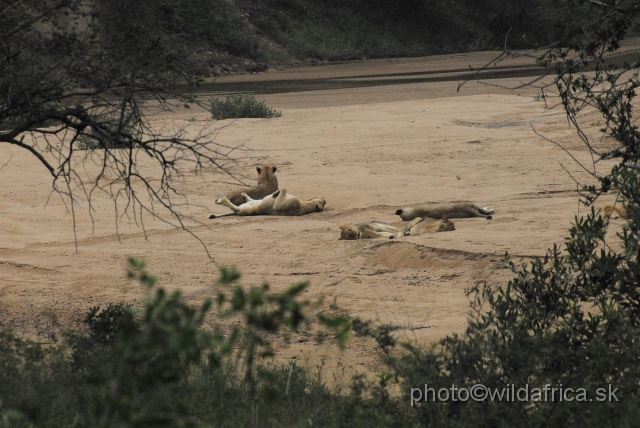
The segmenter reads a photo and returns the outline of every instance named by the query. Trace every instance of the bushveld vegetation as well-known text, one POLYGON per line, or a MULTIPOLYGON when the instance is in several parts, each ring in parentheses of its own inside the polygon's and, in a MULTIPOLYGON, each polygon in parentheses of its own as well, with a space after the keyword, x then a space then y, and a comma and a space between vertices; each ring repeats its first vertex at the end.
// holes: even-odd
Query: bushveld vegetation
POLYGON ((555 41, 561 34, 569 13, 565 5, 547 0, 524 1, 418 0, 395 2, 376 0, 281 0, 277 1, 243 1, 238 3, 248 14, 248 19, 263 33, 287 49, 291 54, 301 59, 312 57, 329 60, 424 55, 496 48, 503 47, 506 34, 510 32, 509 46, 513 48, 534 47, 555 41))
MULTIPOLYGON (((204 73, 222 59, 219 55, 212 57, 211 51, 231 55, 226 61, 243 58, 264 63, 287 58, 333 60, 428 55, 486 49, 503 48, 508 33, 507 46, 511 48, 529 48, 547 45, 561 38, 568 23, 582 20, 585 11, 571 3, 548 0, 480 0, 413 0, 398 2, 379 0, 240 0, 233 2, 221 0, 172 0, 131 2, 118 0, 100 2, 100 19, 110 37, 116 38, 133 52, 141 42, 144 47, 152 38, 170 62, 179 58, 192 59, 191 69, 204 73)), ((261 70, 253 64, 248 71, 261 70)))
MULTIPOLYGON (((238 284, 241 275, 234 269, 222 269, 219 284, 221 291, 215 302, 210 300, 197 307, 186 304, 178 291, 170 294, 156 285, 157 279, 145 271, 143 261, 131 259, 129 277, 140 282, 148 291, 146 305, 138 310, 122 303, 92 308, 85 318, 86 331, 68 331, 61 340, 46 344, 24 340, 4 327, 0 333, 0 426, 82 427, 105 426, 293 426, 314 423, 324 426, 340 426, 340 421, 359 417, 350 412, 351 401, 336 400, 335 392, 324 386, 319 373, 315 375, 296 366, 267 368, 262 363, 272 352, 267 335, 291 333, 309 322, 308 313, 311 303, 300 298, 308 283, 297 283, 281 293, 270 292, 267 285, 259 287, 244 287, 238 284), (203 324, 212 317, 212 309, 232 327, 223 330, 217 321, 207 328, 203 324)), ((339 344, 343 343, 348 333, 345 317, 325 311, 315 315, 334 334, 339 344)))

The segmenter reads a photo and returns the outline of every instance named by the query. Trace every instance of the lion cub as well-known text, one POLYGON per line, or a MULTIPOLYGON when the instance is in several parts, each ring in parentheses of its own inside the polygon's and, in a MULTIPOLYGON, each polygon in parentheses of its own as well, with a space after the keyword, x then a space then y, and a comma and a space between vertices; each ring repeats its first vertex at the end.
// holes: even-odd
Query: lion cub
POLYGON ((435 203, 433 204, 423 204, 397 210, 395 214, 398 215, 405 221, 413 220, 417 217, 426 217, 434 219, 441 219, 444 215, 448 218, 458 218, 481 217, 491 220, 494 210, 486 207, 480 208, 474 204, 470 203, 435 203))
POLYGON ((427 233, 435 233, 455 230, 454 222, 449 221, 445 215, 441 220, 418 217, 402 228, 397 227, 387 223, 375 221, 353 225, 341 225, 341 239, 345 240, 368 239, 372 239, 380 237, 388 237, 389 239, 398 238, 405 236, 416 236, 427 233))
POLYGON ((257 185, 253 187, 242 188, 230 192, 225 196, 233 205, 242 205, 245 201, 242 195, 243 192, 253 199, 261 199, 269 195, 278 190, 278 181, 275 175, 277 168, 276 166, 258 166, 256 169, 259 175, 257 185))
MULTIPOLYGON (((245 193, 241 194, 246 202, 238 206, 232 203, 226 198, 217 199, 215 203, 219 205, 224 205, 231 209, 234 213, 229 215, 238 215, 242 216, 265 215, 300 216, 315 212, 321 212, 327 203, 323 197, 306 201, 302 201, 296 197, 288 194, 286 189, 281 189, 261 199, 253 199, 245 193)), ((217 218, 213 214, 210 218, 217 218)))

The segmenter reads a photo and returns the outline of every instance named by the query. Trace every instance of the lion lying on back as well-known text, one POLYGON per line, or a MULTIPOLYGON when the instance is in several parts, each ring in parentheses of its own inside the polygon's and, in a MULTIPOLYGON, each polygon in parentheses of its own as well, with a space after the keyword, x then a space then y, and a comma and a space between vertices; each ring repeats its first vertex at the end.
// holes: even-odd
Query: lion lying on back
POLYGON ((269 195, 278 190, 278 181, 275 175, 277 168, 276 166, 264 166, 260 167, 255 167, 259 175, 257 185, 253 187, 242 188, 230 192, 225 196, 233 205, 242 205, 245 201, 242 196, 242 192, 246 194, 251 198, 256 199, 261 199, 268 195, 269 195))
POLYGON ((401 228, 392 225, 387 223, 375 221, 353 225, 340 225, 342 230, 340 239, 348 240, 365 239, 372 239, 380 237, 389 237, 389 239, 398 238, 405 236, 415 236, 427 233, 435 233, 455 230, 454 223, 449 220, 444 215, 441 220, 417 217, 408 224, 401 228))
POLYGON ((431 204, 422 204, 397 210, 395 214, 400 216, 405 221, 413 220, 418 217, 426 217, 434 219, 441 219, 444 215, 448 218, 458 218, 481 217, 490 220, 495 210, 486 207, 480 208, 474 204, 470 203, 433 203, 431 204))
MULTIPOLYGON (((261 199, 253 199, 245 193, 242 193, 242 197, 246 202, 238 206, 230 202, 228 198, 219 198, 214 202, 219 205, 224 205, 231 209, 234 213, 226 215, 238 215, 243 216, 266 215, 299 216, 322 211, 326 205, 326 201, 323 197, 301 202, 297 197, 288 194, 286 189, 281 189, 261 199)), ((210 215, 209 219, 216 218, 216 215, 210 215)))

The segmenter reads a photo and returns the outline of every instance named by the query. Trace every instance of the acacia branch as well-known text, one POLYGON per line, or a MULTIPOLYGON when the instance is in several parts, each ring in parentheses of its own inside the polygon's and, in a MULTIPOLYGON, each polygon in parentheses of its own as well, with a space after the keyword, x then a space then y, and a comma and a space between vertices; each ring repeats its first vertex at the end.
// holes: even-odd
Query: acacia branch
POLYGON ((54 178, 56 178, 56 174, 54 168, 34 147, 24 143, 24 136, 19 140, 13 139, 7 140, 9 141, 0 140, 2 142, 17 146, 27 150, 33 155, 41 162, 54 178))
POLYGON ((555 145, 561 149, 571 157, 574 161, 577 164, 583 169, 590 175, 595 178, 597 178, 597 174, 595 172, 592 172, 587 168, 568 150, 561 144, 557 142, 552 140, 541 134, 535 129, 531 123, 529 123, 534 133, 545 140, 555 145))

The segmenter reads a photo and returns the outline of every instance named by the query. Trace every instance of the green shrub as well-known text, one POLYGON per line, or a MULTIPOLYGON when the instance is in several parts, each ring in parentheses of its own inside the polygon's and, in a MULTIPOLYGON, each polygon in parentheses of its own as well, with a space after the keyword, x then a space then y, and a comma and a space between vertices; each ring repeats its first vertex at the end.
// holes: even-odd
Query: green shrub
POLYGON ((90 331, 90 339, 98 343, 107 344, 112 344, 115 340, 116 336, 121 333, 125 325, 129 323, 135 322, 134 318, 134 314, 131 306, 121 303, 109 304, 106 308, 102 309, 98 306, 92 307, 87 314, 85 318, 85 322, 88 326, 90 331))
MULTIPOLYGON (((309 323, 310 302, 300 299, 309 284, 299 283, 279 293, 270 292, 268 286, 244 287, 239 284, 240 275, 236 269, 222 269, 216 306, 210 299, 198 307, 190 306, 178 291, 169 293, 157 285, 157 278, 147 273, 141 260, 131 259, 128 276, 140 282, 149 292, 146 304, 139 312, 122 303, 91 308, 85 319, 89 333, 67 332, 63 343, 54 342, 47 346, 25 340, 0 325, 0 427, 56 427, 65 426, 88 427, 181 427, 212 426, 219 427, 346 426, 389 426, 384 408, 376 409, 377 403, 367 397, 367 384, 360 379, 345 396, 344 384, 324 385, 322 374, 291 364, 283 366, 265 365, 265 357, 272 354, 269 337, 294 331, 309 323), (209 326, 202 325, 211 318, 214 305, 218 316, 227 320, 224 326, 215 321, 209 326)), ((324 313, 322 317, 326 325, 341 337, 345 329, 344 318, 324 313)), ((386 399, 388 394, 376 390, 370 395, 386 399)))
POLYGON ((256 100, 254 96, 239 94, 226 96, 224 100, 217 98, 211 100, 211 111, 213 119, 218 120, 233 118, 264 118, 281 117, 281 112, 268 107, 264 101, 260 102, 256 100))

